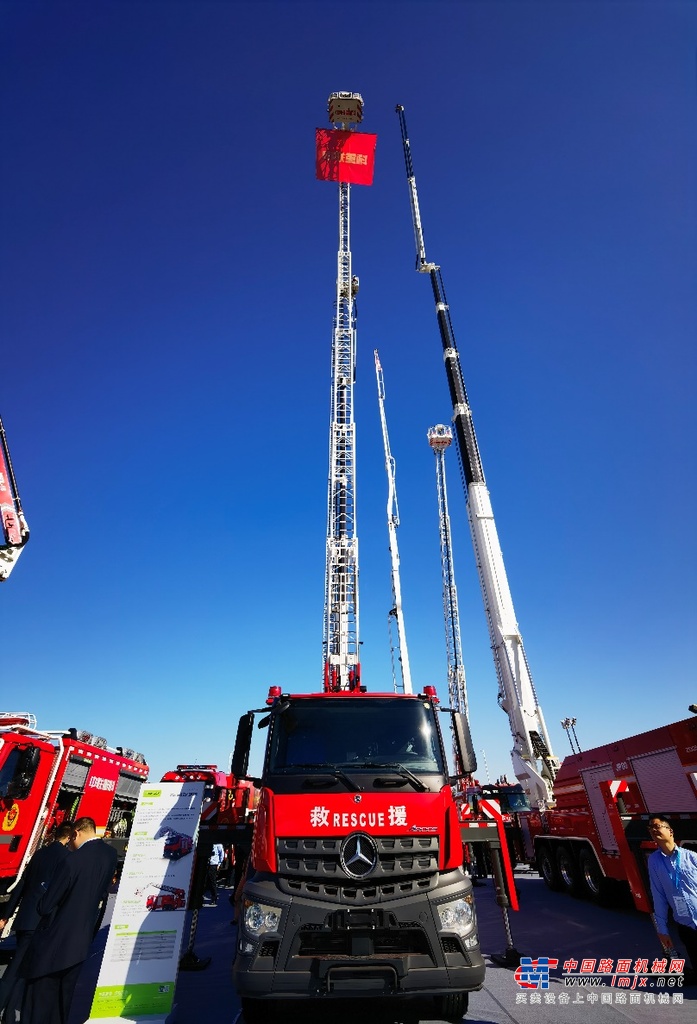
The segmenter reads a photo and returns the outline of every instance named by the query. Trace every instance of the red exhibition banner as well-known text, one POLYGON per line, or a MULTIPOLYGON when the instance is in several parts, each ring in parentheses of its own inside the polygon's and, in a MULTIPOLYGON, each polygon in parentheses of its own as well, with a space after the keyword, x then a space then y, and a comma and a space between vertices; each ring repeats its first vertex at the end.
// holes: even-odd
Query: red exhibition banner
POLYGON ((316 175, 318 179, 371 186, 373 180, 375 153, 377 135, 334 129, 316 129, 316 175))

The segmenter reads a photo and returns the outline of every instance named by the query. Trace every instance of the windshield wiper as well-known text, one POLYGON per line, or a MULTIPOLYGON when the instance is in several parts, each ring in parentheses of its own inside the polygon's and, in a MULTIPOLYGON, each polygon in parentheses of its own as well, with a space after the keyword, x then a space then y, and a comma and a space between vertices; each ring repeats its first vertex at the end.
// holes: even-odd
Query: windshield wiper
POLYGON ((415 789, 425 792, 428 788, 418 777, 402 764, 397 762, 388 763, 368 762, 355 763, 350 766, 363 769, 367 768, 379 770, 389 769, 395 772, 403 778, 411 782, 415 789))
POLYGON ((359 791, 363 789, 340 768, 333 764, 312 762, 313 763, 296 763, 288 765, 275 769, 276 772, 285 774, 297 770, 319 769, 321 773, 331 775, 336 778, 341 780, 347 787, 350 791, 359 791))

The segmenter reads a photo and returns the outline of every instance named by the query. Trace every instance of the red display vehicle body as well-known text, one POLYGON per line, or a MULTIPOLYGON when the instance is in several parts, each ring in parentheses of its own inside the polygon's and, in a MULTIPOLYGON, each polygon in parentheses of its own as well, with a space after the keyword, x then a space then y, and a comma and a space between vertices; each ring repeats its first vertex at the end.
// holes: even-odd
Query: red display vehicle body
POLYGON ((7 899, 8 891, 31 855, 60 823, 88 815, 95 820, 98 836, 111 835, 110 841, 119 848, 125 846, 141 785, 148 778, 148 768, 142 755, 126 748, 109 748, 104 739, 75 729, 55 731, 37 730, 34 715, 22 713, 0 713, 0 903, 7 899))
POLYGON ((611 898, 618 882, 629 886, 636 908, 651 912, 645 861, 656 845, 648 839, 647 824, 649 813, 666 814, 673 822, 682 845, 697 847, 697 717, 693 717, 564 758, 554 783, 554 804, 546 809, 512 814, 511 827, 517 831, 517 844, 524 849, 527 860, 534 861, 549 887, 588 897, 601 904, 611 898))

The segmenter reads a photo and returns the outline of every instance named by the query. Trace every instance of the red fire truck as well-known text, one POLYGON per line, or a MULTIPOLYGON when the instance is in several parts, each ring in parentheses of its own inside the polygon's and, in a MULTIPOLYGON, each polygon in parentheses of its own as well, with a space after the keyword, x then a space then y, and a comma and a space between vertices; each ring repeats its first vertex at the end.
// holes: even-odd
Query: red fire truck
POLYGON ((666 814, 675 824, 676 834, 685 846, 697 847, 697 716, 564 758, 554 783, 555 804, 543 810, 534 810, 514 816, 528 859, 534 859, 547 885, 603 903, 612 900, 619 882, 629 886, 635 904, 639 910, 651 911, 645 859, 656 847, 647 834, 648 815, 652 813, 666 814))
POLYGON ((168 828, 165 828, 158 831, 153 838, 164 838, 163 857, 174 860, 177 860, 191 853, 193 848, 193 840, 192 836, 186 834, 180 833, 168 828))
MULTIPOLYGON (((365 998, 418 996, 435 998, 440 1015, 459 1019, 466 1010, 469 992, 480 988, 485 978, 471 884, 463 869, 461 829, 448 771, 435 688, 426 686, 422 694, 368 693, 358 684, 354 689, 290 695, 272 686, 260 726, 268 728, 261 794, 250 859, 241 894, 238 942, 233 974, 247 1021, 265 1020, 276 999, 321 1000, 361 995, 365 998)), ((246 774, 255 710, 242 717, 233 758, 233 771, 238 778, 246 774)), ((475 762, 465 716, 443 709, 453 724, 463 771, 470 772, 475 762)))
POLYGON ((8 891, 30 857, 52 830, 63 821, 87 815, 95 820, 99 836, 109 829, 116 847, 125 845, 141 786, 148 776, 148 768, 143 755, 125 748, 109 748, 103 738, 74 729, 55 731, 37 730, 35 717, 28 713, 0 713, 0 903, 6 901, 8 891))
POLYGON ((161 891, 157 894, 151 894, 147 896, 146 903, 146 908, 151 911, 184 909, 186 905, 186 894, 184 889, 153 883, 154 887, 161 891))

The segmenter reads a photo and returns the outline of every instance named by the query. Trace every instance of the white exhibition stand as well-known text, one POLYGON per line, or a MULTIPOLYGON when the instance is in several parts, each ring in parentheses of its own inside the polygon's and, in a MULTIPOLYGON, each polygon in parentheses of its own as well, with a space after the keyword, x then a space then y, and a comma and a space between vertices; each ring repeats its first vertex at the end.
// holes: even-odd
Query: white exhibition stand
POLYGON ((89 1020, 117 1024, 125 1022, 163 1024, 172 1019, 176 984, 204 789, 202 782, 144 784, 137 806, 89 1020), (168 843, 168 856, 164 851, 168 833, 191 838, 191 842, 168 843))

